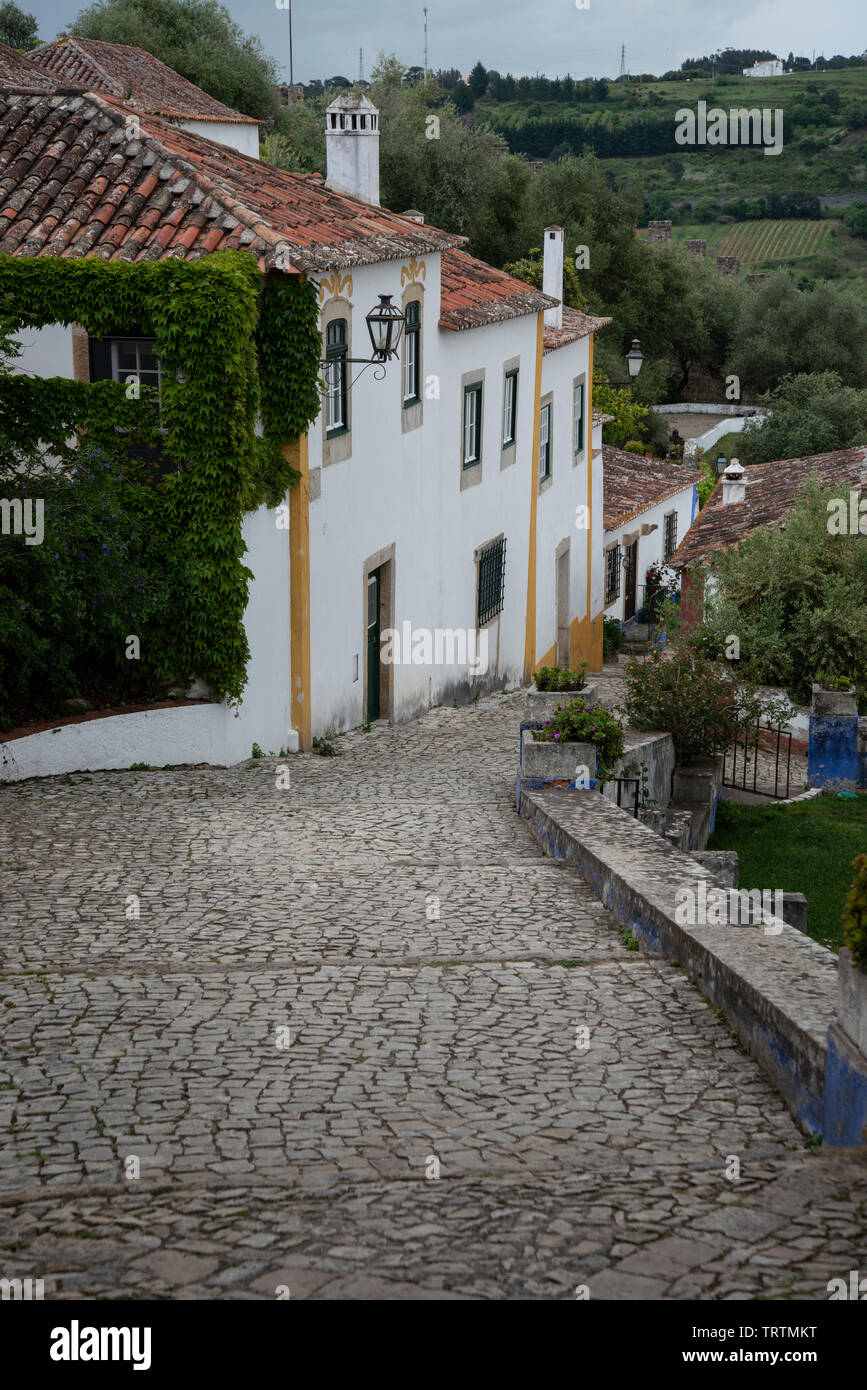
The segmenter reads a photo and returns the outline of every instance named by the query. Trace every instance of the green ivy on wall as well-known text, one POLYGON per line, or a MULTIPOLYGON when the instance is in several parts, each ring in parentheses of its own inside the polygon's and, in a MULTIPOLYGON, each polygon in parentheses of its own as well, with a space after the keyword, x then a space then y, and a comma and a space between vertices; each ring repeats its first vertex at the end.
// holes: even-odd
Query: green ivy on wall
POLYGON ((318 414, 320 341, 315 286, 294 276, 262 275, 250 253, 225 250, 198 260, 131 263, 83 259, 0 257, 0 321, 12 329, 76 323, 96 338, 134 325, 155 338, 154 352, 162 364, 161 389, 110 382, 89 383, 18 376, 0 377, 4 434, 25 450, 41 444, 68 465, 80 446, 123 457, 143 446, 164 453, 178 468, 160 482, 161 520, 188 577, 183 602, 171 635, 171 664, 177 671, 207 679, 215 696, 237 701, 244 687, 249 653, 243 622, 250 571, 243 564, 242 516, 262 504, 276 505, 298 476, 280 447, 299 438, 318 414))

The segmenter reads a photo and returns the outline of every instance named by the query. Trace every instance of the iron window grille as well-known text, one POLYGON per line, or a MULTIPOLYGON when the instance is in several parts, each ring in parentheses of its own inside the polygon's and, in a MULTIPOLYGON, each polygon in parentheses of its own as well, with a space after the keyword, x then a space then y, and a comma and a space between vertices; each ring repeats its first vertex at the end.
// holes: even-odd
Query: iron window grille
POLYGON ((574 388, 573 405, 573 451, 577 456, 585 450, 585 394, 584 382, 576 384, 574 388))
POLYGON ((666 515, 664 519, 664 534, 663 559, 666 563, 677 548, 677 513, 673 512, 666 515))
POLYGON ((502 537, 482 549, 479 555, 478 570, 478 600, 477 627, 481 628, 503 610, 504 605, 505 559, 506 539, 502 537))
POLYGON ((404 343, 404 367, 403 398, 405 407, 419 402, 420 397, 420 317, 418 300, 407 303, 405 318, 404 343))
POLYGON ((550 436, 551 404, 541 407, 540 420, 539 465, 539 477, 542 482, 551 476, 551 441, 550 436))
POLYGON ((465 388, 464 397, 463 438, 463 467, 469 467, 479 462, 481 455, 482 383, 478 383, 465 388))
POLYGON ((620 551, 619 543, 606 550, 606 606, 616 600, 620 595, 621 572, 620 551))
POLYGON ((503 447, 511 446, 516 440, 517 385, 518 379, 518 373, 517 370, 506 373, 504 385, 503 438, 503 447))
POLYGON ((347 431, 348 427, 347 339, 347 320, 341 319, 329 323, 326 330, 326 365, 325 374, 326 396, 326 435, 347 431))

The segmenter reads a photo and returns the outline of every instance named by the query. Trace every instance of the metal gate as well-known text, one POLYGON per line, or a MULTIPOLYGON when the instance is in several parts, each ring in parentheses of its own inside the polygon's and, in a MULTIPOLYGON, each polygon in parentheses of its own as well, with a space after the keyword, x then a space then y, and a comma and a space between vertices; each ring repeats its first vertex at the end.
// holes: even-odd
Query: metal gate
POLYGON ((789 795, 792 734, 781 726, 758 724, 745 729, 723 757, 723 785, 779 799, 787 799, 789 795))

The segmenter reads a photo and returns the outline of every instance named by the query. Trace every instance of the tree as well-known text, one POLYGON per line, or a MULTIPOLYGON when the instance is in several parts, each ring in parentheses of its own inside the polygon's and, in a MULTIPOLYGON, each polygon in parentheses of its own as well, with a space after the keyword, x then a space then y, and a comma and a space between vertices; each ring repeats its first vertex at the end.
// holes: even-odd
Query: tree
POLYGON ((845 386, 835 372, 819 372, 786 376, 774 389, 761 397, 761 402, 771 413, 764 423, 749 422, 742 435, 740 459, 746 465, 769 461, 808 456, 856 446, 867 442, 867 387, 845 386))
POLYGON ((801 291, 787 272, 778 271, 747 296, 735 330, 726 370, 739 376, 742 382, 755 391, 770 390, 786 374, 837 372, 845 384, 858 385, 867 380, 867 310, 849 296, 825 282, 810 291, 801 291))
POLYGON ((479 100, 485 95, 488 85, 488 73, 481 61, 477 61, 469 75, 469 88, 472 93, 474 100, 479 100))
POLYGON ((407 67, 399 61, 395 54, 386 54, 384 50, 379 50, 371 74, 371 84, 381 89, 401 85, 407 73, 407 67))
POLYGON ((459 82, 451 92, 451 100, 456 110, 461 114, 467 114, 473 109, 475 102, 472 91, 467 83, 459 82))
POLYGON ((0 6, 0 41, 18 50, 29 51, 36 47, 39 41, 37 37, 38 21, 34 15, 23 12, 13 0, 6 0, 0 6))
POLYGON ((844 223, 848 231, 854 236, 862 238, 867 237, 867 202, 859 201, 850 205, 843 217, 844 223))
POLYGON ((816 478, 804 483, 795 506, 786 516, 786 527, 766 526, 746 536, 734 547, 714 552, 709 563, 715 583, 705 586, 705 631, 723 648, 729 634, 738 634, 741 652, 735 668, 765 685, 782 685, 799 701, 809 700, 811 682, 821 674, 848 675, 863 694, 867 685, 867 628, 863 616, 867 608, 867 547, 860 535, 828 535, 829 501, 836 496, 849 501, 849 484, 823 490, 816 478))
POLYGON ((245 35, 224 6, 213 0, 99 0, 79 13, 72 30, 79 36, 143 48, 220 101, 248 115, 264 120, 274 115, 277 105, 277 70, 275 62, 264 53, 259 38, 245 35))

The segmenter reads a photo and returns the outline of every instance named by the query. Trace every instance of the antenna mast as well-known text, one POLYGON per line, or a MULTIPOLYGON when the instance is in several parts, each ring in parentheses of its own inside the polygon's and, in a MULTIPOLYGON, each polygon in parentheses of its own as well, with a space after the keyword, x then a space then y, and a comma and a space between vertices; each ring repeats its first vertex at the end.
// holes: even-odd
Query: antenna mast
POLYGON ((625 56, 625 44, 621 44, 620 77, 625 77, 626 73, 625 56))
POLYGON ((428 75, 428 41, 427 22, 428 8, 423 6, 424 22, 424 74, 426 79, 428 75))
POLYGON ((363 57, 363 48, 359 48, 359 83, 364 82, 363 57))
POLYGON ((287 8, 288 10, 289 32, 289 82, 290 86, 294 84, 293 61, 292 13, 291 6, 291 0, 288 0, 287 8))

